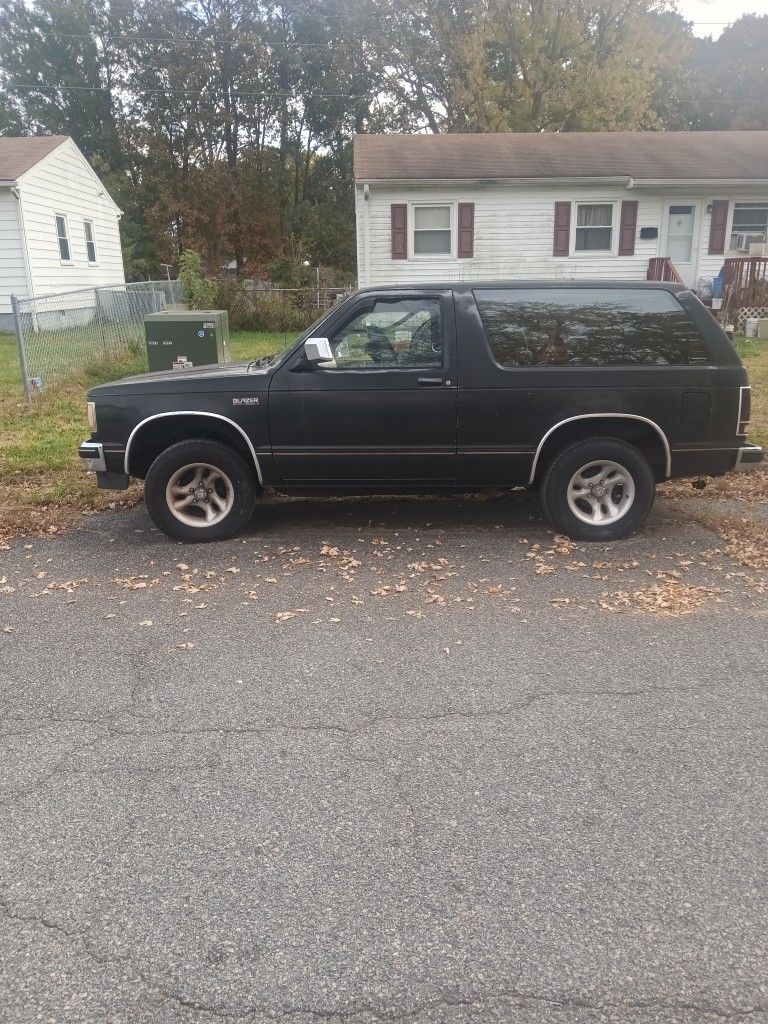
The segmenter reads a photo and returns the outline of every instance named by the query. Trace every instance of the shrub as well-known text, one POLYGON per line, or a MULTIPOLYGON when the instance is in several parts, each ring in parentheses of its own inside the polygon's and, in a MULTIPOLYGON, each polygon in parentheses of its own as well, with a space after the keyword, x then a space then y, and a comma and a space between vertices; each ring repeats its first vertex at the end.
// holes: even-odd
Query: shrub
POLYGON ((243 316, 242 329, 257 331, 284 332, 293 332, 305 330, 316 318, 316 312, 297 308, 286 295, 272 294, 250 299, 251 310, 243 316))
POLYGON ((199 254, 192 250, 187 249, 182 252, 179 262, 179 278, 182 282, 186 303, 193 309, 213 309, 217 293, 217 282, 206 278, 202 271, 202 260, 199 254))

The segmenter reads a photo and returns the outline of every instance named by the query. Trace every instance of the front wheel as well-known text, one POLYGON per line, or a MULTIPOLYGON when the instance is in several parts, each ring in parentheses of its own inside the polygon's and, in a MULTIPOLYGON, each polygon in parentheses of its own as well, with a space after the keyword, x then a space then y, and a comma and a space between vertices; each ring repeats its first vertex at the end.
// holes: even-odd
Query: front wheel
POLYGON ((150 467, 145 482, 145 503, 153 522, 172 539, 195 543, 229 538, 248 522, 252 515, 257 493, 257 487, 252 470, 239 454, 224 444, 204 439, 194 439, 176 443, 159 454, 150 467))
POLYGON ((558 454, 549 465, 542 481, 541 494, 545 513, 556 528, 573 539, 592 541, 610 541, 627 537, 641 528, 651 509, 655 494, 655 481, 652 469, 644 456, 630 444, 613 438, 596 438, 573 444, 558 454))

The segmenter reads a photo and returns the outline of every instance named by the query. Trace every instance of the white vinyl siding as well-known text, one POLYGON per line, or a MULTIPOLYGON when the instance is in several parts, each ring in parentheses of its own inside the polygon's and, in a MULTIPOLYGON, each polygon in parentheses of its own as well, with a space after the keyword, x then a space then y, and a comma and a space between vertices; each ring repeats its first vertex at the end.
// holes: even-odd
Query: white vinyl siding
POLYGON ((10 296, 25 297, 28 293, 27 278, 24 260, 23 241, 19 217, 18 202, 14 197, 10 188, 0 188, 0 329, 12 331, 13 325, 10 316, 11 309, 10 296))
MULTIPOLYGON (((641 240, 639 236, 641 226, 661 227, 662 195, 645 195, 616 188, 582 187, 578 202, 614 204, 613 241, 617 246, 620 202, 624 198, 639 200, 635 255, 618 257, 611 252, 553 257, 554 211, 556 201, 574 201, 573 190, 551 186, 463 185, 450 186, 399 187, 369 186, 369 200, 365 200, 362 185, 356 191, 358 268, 360 285, 414 282, 515 279, 620 278, 626 280, 645 280, 649 258, 657 255, 658 239, 641 240), (391 203, 409 204, 409 238, 413 230, 413 206, 451 206, 454 211, 461 202, 474 203, 474 258, 470 261, 455 258, 455 230, 452 242, 454 253, 397 260, 391 258, 391 203)), ((570 234, 571 249, 574 244, 575 212, 570 234)))
POLYGON ((358 269, 360 285, 414 282, 526 279, 564 280, 594 278, 645 281, 650 257, 664 256, 668 203, 697 203, 702 215, 696 218, 692 248, 696 254, 695 277, 713 278, 721 269, 726 255, 708 255, 712 200, 728 198, 730 205, 726 246, 731 233, 734 202, 765 202, 768 197, 749 193, 743 188, 723 188, 704 194, 700 188, 654 189, 547 184, 533 185, 462 183, 434 186, 425 183, 391 186, 371 184, 367 201, 361 184, 356 189, 358 269), (446 254, 397 260, 391 258, 391 203, 408 204, 410 238, 413 230, 413 206, 456 206, 463 202, 474 203, 474 258, 468 262, 446 254), (613 205, 611 252, 575 252, 576 205, 613 205), (638 201, 634 255, 617 256, 621 202, 626 199, 638 201), (569 238, 570 256, 553 257, 555 203, 564 201, 573 204, 569 238), (641 228, 656 229, 657 238, 640 238, 641 228))
POLYGON ((19 178, 19 183, 29 258, 32 289, 38 295, 125 281, 119 233, 119 213, 103 185, 94 174, 74 143, 68 141, 19 178), (71 262, 62 263, 54 218, 63 214, 67 219, 71 262), (97 246, 97 264, 90 260, 85 229, 81 229, 84 221, 91 222, 94 242, 97 246))

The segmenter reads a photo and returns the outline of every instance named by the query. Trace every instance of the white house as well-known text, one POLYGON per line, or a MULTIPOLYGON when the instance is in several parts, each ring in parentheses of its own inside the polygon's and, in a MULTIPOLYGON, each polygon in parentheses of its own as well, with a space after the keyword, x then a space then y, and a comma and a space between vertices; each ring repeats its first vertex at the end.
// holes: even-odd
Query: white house
POLYGON ((358 273, 360 285, 502 278, 593 278, 643 280, 664 270, 657 258, 666 256, 688 286, 716 276, 727 256, 755 255, 768 240, 768 131, 740 132, 359 135, 354 139, 358 273))
POLYGON ((119 233, 120 211, 90 165, 71 138, 64 136, 35 137, 0 137, 0 329, 13 329, 10 295, 23 298, 100 285, 124 283, 124 272, 119 233))

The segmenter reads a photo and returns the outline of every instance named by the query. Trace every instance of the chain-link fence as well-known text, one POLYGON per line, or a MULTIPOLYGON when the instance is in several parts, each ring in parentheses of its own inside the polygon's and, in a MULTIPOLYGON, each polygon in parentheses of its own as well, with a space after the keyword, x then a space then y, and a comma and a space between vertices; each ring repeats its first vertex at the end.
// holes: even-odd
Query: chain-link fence
MULTIPOLYGON (((22 379, 26 396, 30 399, 56 381, 94 362, 112 359, 145 346, 144 319, 147 314, 184 306, 180 281, 161 280, 91 288, 21 299, 12 299, 22 379)), ((319 287, 285 288, 223 278, 218 280, 214 306, 228 311, 231 331, 239 333, 231 348, 232 358, 248 359, 279 350, 350 292, 350 287, 319 287)))
POLYGON ((22 299, 12 299, 22 379, 27 398, 43 390, 51 383, 92 362, 121 355, 144 343, 144 318, 147 314, 181 306, 183 302, 180 281, 161 280, 95 287, 22 299))

